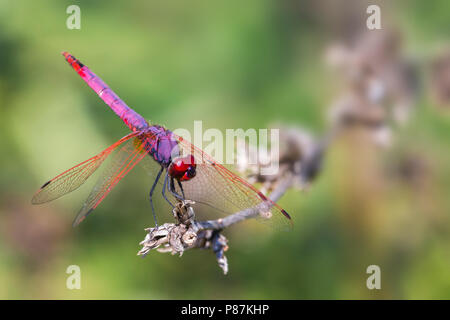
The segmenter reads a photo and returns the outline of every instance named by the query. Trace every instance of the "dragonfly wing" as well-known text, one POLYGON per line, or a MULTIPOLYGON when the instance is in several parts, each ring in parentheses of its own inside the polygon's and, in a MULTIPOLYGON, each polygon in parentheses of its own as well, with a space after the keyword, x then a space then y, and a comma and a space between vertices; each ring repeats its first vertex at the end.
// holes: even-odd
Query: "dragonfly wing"
POLYGON ((103 200, 120 180, 138 163, 146 156, 148 156, 147 148, 145 143, 143 143, 141 137, 134 137, 133 139, 129 139, 118 151, 113 157, 111 161, 102 173, 97 182, 74 221, 72 226, 76 226, 83 221, 88 214, 100 204, 103 200))
POLYGON ((71 168, 45 183, 35 194, 32 199, 32 204, 39 204, 54 200, 80 187, 115 149, 130 139, 138 135, 138 133, 134 132, 124 137, 100 153, 93 157, 71 168))
POLYGON ((183 188, 186 198, 205 204, 227 214, 234 213, 254 207, 258 209, 255 217, 264 222, 274 226, 284 228, 292 226, 292 222, 290 217, 286 211, 266 197, 252 185, 223 166, 215 161, 212 157, 182 138, 175 135, 172 136, 178 141, 179 149, 183 155, 193 155, 197 164, 195 177, 182 183, 183 188))

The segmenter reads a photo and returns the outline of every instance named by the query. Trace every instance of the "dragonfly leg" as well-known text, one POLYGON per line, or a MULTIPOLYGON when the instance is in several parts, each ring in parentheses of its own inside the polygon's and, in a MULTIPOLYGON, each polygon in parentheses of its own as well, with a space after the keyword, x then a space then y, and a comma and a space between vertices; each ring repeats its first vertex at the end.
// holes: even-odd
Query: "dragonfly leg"
POLYGON ((168 172, 167 171, 164 179, 164 182, 162 190, 162 194, 164 199, 170 204, 172 208, 176 207, 170 202, 165 193, 167 186, 168 188, 168 182, 167 184, 169 176, 168 172))
POLYGON ((181 183, 178 179, 177 182, 180 188, 182 195, 183 199, 186 199, 185 196, 183 188, 181 183))
POLYGON ((184 197, 181 196, 176 192, 174 183, 174 179, 172 178, 170 179, 169 188, 168 188, 170 192, 171 192, 173 196, 179 200, 184 200, 184 197))
POLYGON ((162 173, 164 169, 162 166, 161 169, 158 173, 154 182, 151 188, 149 195, 150 205, 151 203, 152 212, 155 224, 155 227, 159 227, 158 226, 157 220, 154 208, 153 199, 153 193, 156 187, 162 173))

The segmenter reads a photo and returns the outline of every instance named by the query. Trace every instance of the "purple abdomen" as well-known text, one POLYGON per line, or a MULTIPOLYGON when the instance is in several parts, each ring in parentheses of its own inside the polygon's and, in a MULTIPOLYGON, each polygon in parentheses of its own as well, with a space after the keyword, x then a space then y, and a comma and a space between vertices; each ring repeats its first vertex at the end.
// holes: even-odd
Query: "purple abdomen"
POLYGON ((149 127, 148 122, 143 117, 126 105, 124 101, 119 98, 101 79, 86 66, 83 64, 73 56, 66 52, 62 52, 67 61, 77 72, 80 76, 99 96, 126 124, 132 131, 140 131, 149 127))
POLYGON ((132 131, 145 131, 141 139, 145 144, 145 148, 151 157, 160 164, 166 167, 169 165, 172 159, 179 156, 179 150, 177 141, 172 138, 172 132, 161 126, 156 125, 150 126, 146 120, 140 115, 125 104, 109 87, 106 83, 86 66, 73 56, 66 52, 62 52, 67 61, 80 76, 98 95, 125 123, 132 131), (148 133, 148 136, 144 134, 148 133))

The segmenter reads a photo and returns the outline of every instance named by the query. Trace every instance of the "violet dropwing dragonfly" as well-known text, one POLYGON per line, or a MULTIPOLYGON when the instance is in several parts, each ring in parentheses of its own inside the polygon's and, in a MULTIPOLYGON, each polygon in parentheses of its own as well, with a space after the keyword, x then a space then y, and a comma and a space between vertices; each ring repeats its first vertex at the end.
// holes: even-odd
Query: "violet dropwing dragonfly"
POLYGON ((32 204, 39 204, 54 200, 80 187, 100 166, 112 154, 112 159, 100 177, 75 219, 73 225, 77 225, 100 204, 122 178, 140 162, 154 177, 149 196, 154 219, 157 224, 153 200, 154 191, 158 183, 162 184, 162 196, 173 207, 172 201, 188 199, 198 203, 205 204, 210 208, 229 214, 253 207, 260 208, 260 218, 276 225, 291 225, 291 218, 280 206, 274 203, 241 177, 237 176, 194 145, 160 125, 151 125, 140 115, 128 106, 95 74, 71 54, 63 52, 63 56, 70 65, 97 95, 119 116, 132 132, 119 140, 95 156, 67 170, 48 181, 36 192, 32 200, 32 204))

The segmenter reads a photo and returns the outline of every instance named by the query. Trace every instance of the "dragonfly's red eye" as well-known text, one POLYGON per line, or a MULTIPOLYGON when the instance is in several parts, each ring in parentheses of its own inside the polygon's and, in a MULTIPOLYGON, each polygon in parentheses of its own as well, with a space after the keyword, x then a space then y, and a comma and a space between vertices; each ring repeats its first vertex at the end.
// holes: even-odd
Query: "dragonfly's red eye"
POLYGON ((174 159, 169 166, 168 171, 170 176, 177 179, 181 181, 186 181, 192 179, 196 174, 196 168, 195 159, 191 154, 190 156, 182 157, 174 159))

